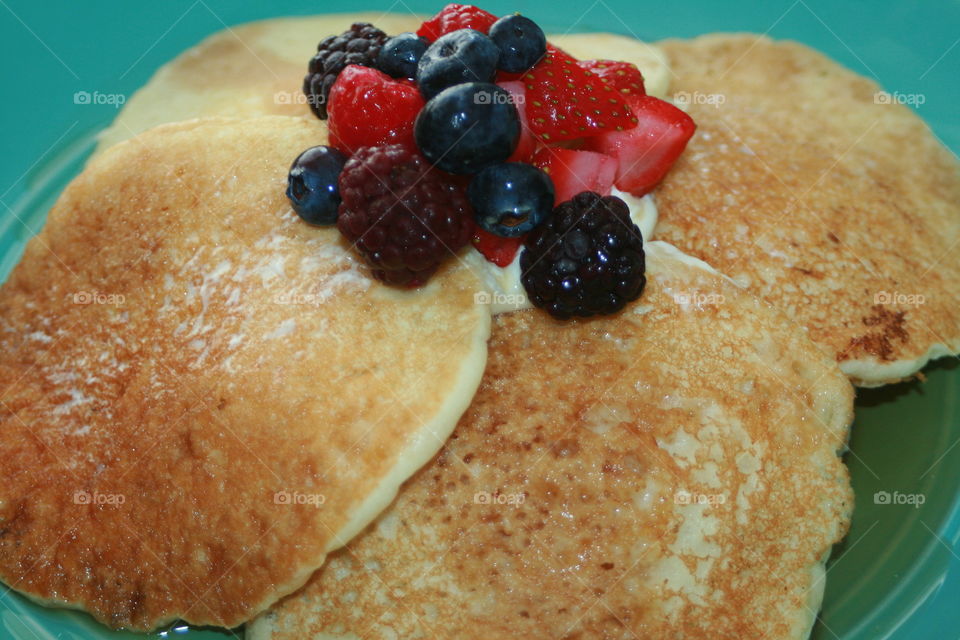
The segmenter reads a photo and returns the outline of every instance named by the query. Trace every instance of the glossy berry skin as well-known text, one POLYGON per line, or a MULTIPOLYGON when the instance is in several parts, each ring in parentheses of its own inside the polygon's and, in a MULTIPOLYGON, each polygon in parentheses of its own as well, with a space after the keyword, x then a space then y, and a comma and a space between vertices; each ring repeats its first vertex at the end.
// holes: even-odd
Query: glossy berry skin
POLYGON ((544 33, 540 27, 530 19, 518 14, 513 14, 499 19, 490 29, 489 36, 500 49, 499 69, 511 73, 521 73, 536 65, 545 54, 547 41, 544 33))
POLYGON ((388 39, 381 49, 375 67, 394 78, 415 78, 419 61, 430 44, 425 39, 413 33, 403 33, 388 39))
POLYGON ((519 237, 540 225, 551 213, 554 202, 554 187, 549 177, 541 170, 531 165, 522 163, 503 163, 488 167, 475 176, 468 188, 467 193, 474 210, 475 220, 479 227, 495 235, 507 238, 519 237))
POLYGON ((531 232, 525 241, 525 248, 520 257, 521 280, 531 303, 558 318, 583 317, 615 313, 640 296, 645 285, 645 257, 641 232, 631 220, 627 205, 619 198, 584 192, 557 207, 545 223, 531 232))
POLYGON ((634 128, 638 121, 625 101, 612 85, 577 64, 575 59, 559 50, 550 49, 541 61, 522 76, 526 90, 526 113, 532 133, 547 144, 598 135, 607 132, 618 132, 634 128))
POLYGON ((288 176, 288 185, 286 193, 294 209, 303 220, 313 225, 330 225, 336 223, 338 210, 341 200, 338 187, 339 176, 347 159, 341 152, 329 146, 315 146, 304 151, 293 161, 288 176))
POLYGON ((330 91, 328 104, 330 144, 349 154, 360 148, 398 143, 414 147, 413 128, 414 120, 425 103, 416 86, 406 80, 395 80, 376 69, 360 66, 350 65, 342 71, 330 91))
POLYGON ((416 77, 417 82, 424 97, 430 99, 444 89, 459 84, 471 82, 491 82, 494 78, 500 53, 499 49, 489 37, 473 29, 460 29, 439 38, 426 50, 419 62, 416 77))
POLYGON ((416 144, 427 159, 443 171, 456 174, 474 174, 491 165, 503 162, 513 153, 521 134, 520 118, 509 92, 491 83, 467 83, 448 88, 427 102, 418 115, 414 127, 416 144))

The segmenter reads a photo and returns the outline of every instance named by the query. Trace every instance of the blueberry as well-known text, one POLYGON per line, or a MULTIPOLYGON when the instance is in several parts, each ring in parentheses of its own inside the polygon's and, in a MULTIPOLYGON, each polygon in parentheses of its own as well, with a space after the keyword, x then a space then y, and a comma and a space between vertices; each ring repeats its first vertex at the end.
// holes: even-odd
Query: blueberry
POLYGON ((301 153, 292 164, 288 176, 288 185, 286 194, 298 215, 308 223, 318 225, 327 225, 336 223, 338 210, 341 200, 338 187, 338 178, 347 159, 341 152, 329 146, 314 146, 301 153))
POLYGON ((492 83, 467 83, 450 87, 428 101, 416 118, 414 129, 416 143, 425 157, 443 171, 456 174, 473 174, 490 165, 505 161, 513 152, 519 139, 521 128, 519 115, 509 92, 492 83))
POLYGON ((518 14, 514 14, 498 19, 489 30, 489 37, 500 48, 499 69, 511 73, 520 73, 526 71, 535 65, 546 53, 546 38, 544 33, 536 23, 529 19, 518 14))
POLYGON ((473 29, 461 29, 442 36, 429 46, 421 58, 418 66, 416 79, 422 93, 426 99, 430 99, 444 89, 458 84, 472 82, 491 82, 495 76, 499 54, 499 49, 489 37, 473 29))
POLYGON ((532 165, 521 163, 504 163, 487 167, 474 178, 468 188, 467 195, 474 209, 476 221, 481 228, 493 234, 503 237, 518 237, 540 225, 551 213, 554 201, 554 187, 548 175, 532 165))
POLYGON ((415 78, 419 61, 429 45, 428 40, 408 32, 393 37, 386 41, 379 53, 376 63, 378 69, 395 78, 415 78))

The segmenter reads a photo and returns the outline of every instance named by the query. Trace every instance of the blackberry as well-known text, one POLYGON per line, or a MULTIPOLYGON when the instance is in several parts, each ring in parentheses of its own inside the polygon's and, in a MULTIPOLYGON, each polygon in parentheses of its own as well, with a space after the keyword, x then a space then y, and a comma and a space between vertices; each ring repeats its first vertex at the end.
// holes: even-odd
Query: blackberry
POLYGON ((419 286, 425 283, 442 262, 467 244, 473 232, 472 212, 461 180, 435 169, 418 153, 403 145, 361 148, 350 158, 341 173, 339 187, 342 201, 337 222, 338 229, 354 245, 372 267, 375 277, 389 284, 408 286, 419 286))
POLYGON ((362 22, 353 24, 350 29, 336 36, 329 36, 319 43, 317 52, 309 62, 308 73, 304 78, 303 91, 314 114, 321 119, 327 119, 326 102, 331 88, 342 70, 348 65, 353 64, 375 68, 378 56, 388 37, 385 33, 371 24, 362 22))
POLYGON ((548 220, 529 234, 520 261, 523 285, 531 302, 557 318, 582 317, 615 313, 640 296, 645 285, 645 259, 640 229, 631 221, 628 206, 617 197, 603 197, 593 192, 582 192, 572 199, 557 206, 548 220))

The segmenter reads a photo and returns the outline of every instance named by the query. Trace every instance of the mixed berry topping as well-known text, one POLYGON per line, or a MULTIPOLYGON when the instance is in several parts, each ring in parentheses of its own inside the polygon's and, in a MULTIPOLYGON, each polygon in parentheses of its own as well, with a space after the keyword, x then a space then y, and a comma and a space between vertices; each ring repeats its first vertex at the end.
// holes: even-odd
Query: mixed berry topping
POLYGON ((561 319, 576 316, 585 317, 619 312, 629 302, 639 297, 645 285, 645 259, 641 232, 630 218, 628 207, 618 198, 583 192, 556 208, 550 218, 528 236, 520 261, 523 284, 532 303, 561 319))
POLYGON ((454 255, 470 241, 474 228, 469 202, 459 181, 431 166, 418 152, 402 145, 361 148, 347 162, 340 176, 339 187, 342 199, 337 224, 339 230, 369 262, 377 278, 392 285, 417 286, 423 284, 444 260, 454 255))
POLYGON ((412 33, 389 36, 368 23, 356 23, 347 32, 321 40, 303 84, 315 115, 328 120, 329 146, 309 148, 291 166, 287 193, 296 212, 311 224, 333 224, 356 248, 380 280, 398 286, 421 286, 439 266, 469 244, 495 265, 506 267, 520 254, 522 281, 533 303, 560 318, 615 312, 640 295, 645 282, 642 240, 623 200, 610 196, 614 187, 639 197, 653 190, 676 160, 696 128, 691 118, 671 104, 646 94, 642 73, 631 63, 606 60, 578 60, 548 43, 540 26, 519 13, 499 17, 471 5, 450 4, 412 33))
POLYGON ((387 38, 386 34, 369 23, 355 23, 346 31, 336 36, 330 36, 320 42, 316 53, 310 61, 303 85, 303 91, 314 114, 321 119, 327 119, 327 98, 332 87, 341 71, 349 65, 374 66, 382 46, 387 38))

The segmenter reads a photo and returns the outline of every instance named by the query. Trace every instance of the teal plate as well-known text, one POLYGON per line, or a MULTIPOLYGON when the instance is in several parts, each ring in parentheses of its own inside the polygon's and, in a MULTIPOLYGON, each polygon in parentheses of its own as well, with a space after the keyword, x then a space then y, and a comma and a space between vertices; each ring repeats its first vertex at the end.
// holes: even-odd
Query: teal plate
MULTIPOLYGON (((927 380, 858 393, 857 415, 847 459, 857 497, 852 528, 831 558, 823 610, 813 635, 816 640, 960 639, 960 430, 960 367, 953 357, 926 368, 927 380)), ((5 99, 1 102, 6 150, 0 161, 0 279, 5 278, 22 253, 24 242, 41 227, 47 210, 93 149, 94 136, 117 112, 111 104, 75 104, 74 93, 82 91, 129 96, 162 64, 209 33, 231 24, 275 16, 358 10, 357 2, 326 2, 309 6, 292 0, 264 3, 217 0, 173 0, 135 5, 119 0, 88 3, 0 0, 0 53, 7 62, 0 70, 5 99)), ((607 0, 565 4, 516 0, 483 2, 484 7, 501 14, 518 10, 534 18, 550 31, 614 31, 652 40, 718 31, 752 31, 806 42, 861 74, 877 79, 888 91, 923 97, 914 107, 950 149, 960 150, 960 120, 956 117, 960 96, 960 2, 819 2, 799 0, 758 4, 691 1, 670 4, 607 0)), ((0 640, 121 640, 145 636, 105 630, 85 614, 39 607, 0 585, 0 640)), ((218 640, 243 637, 242 631, 200 630, 174 625, 150 637, 218 640)), ((363 3, 370 10, 435 12, 439 3, 397 0, 363 3)))

